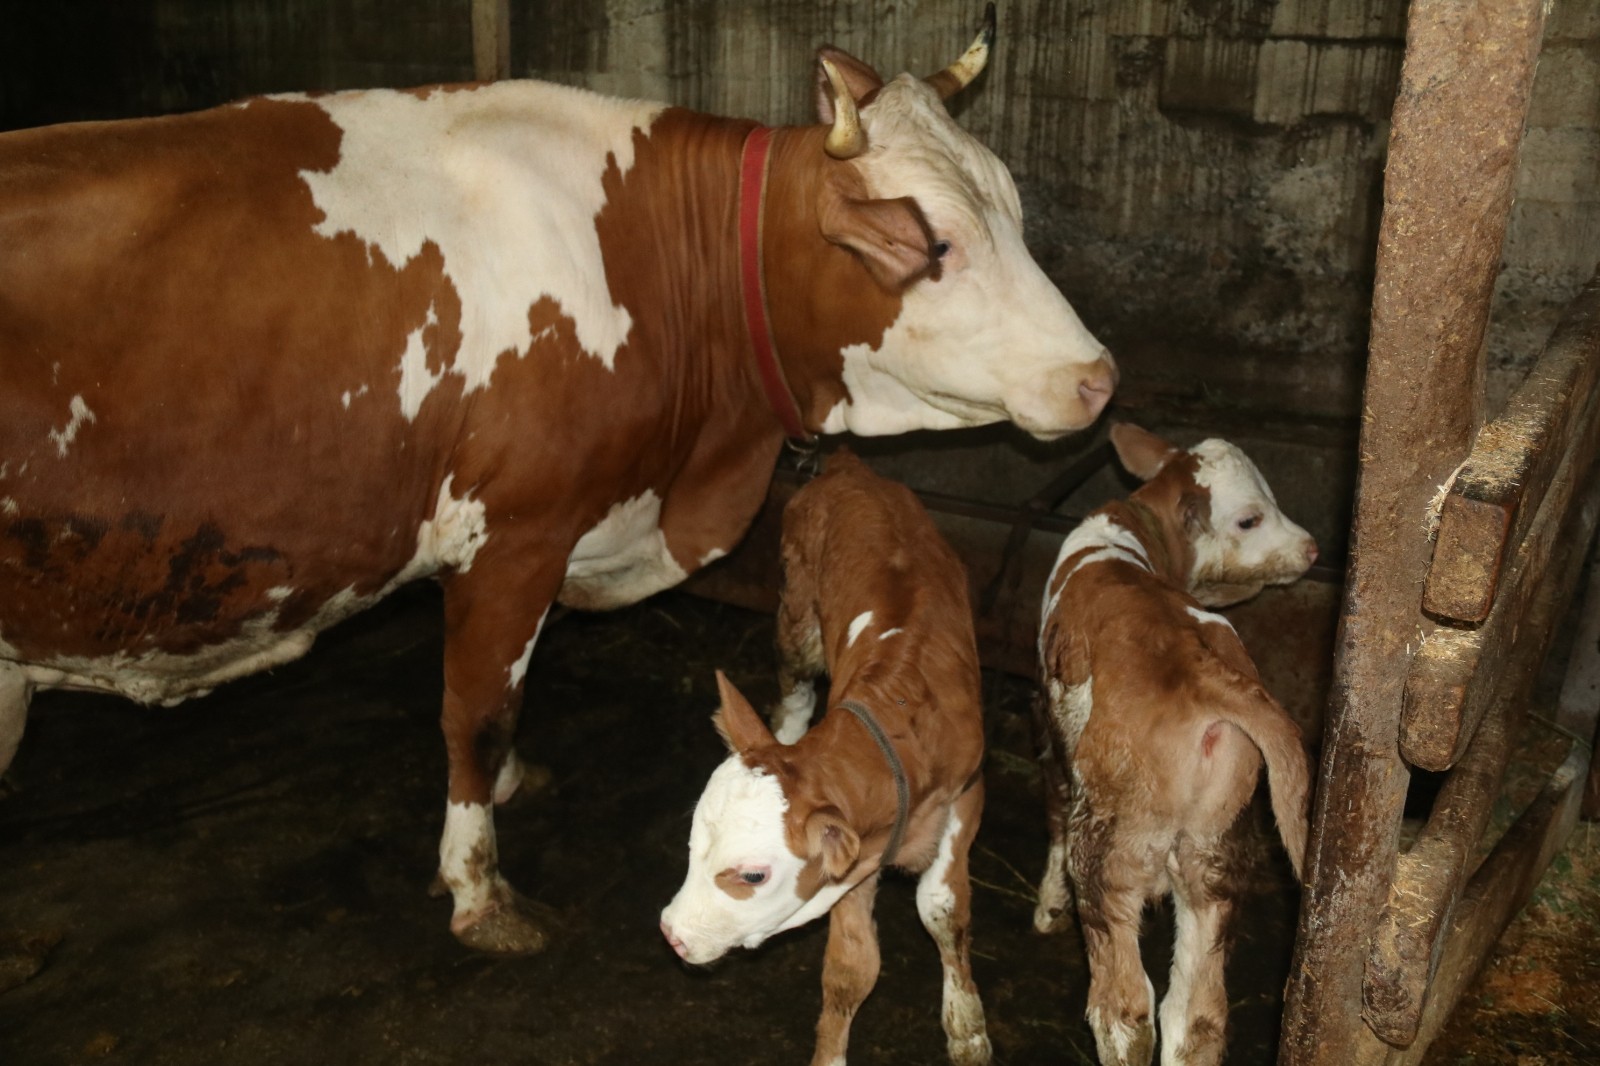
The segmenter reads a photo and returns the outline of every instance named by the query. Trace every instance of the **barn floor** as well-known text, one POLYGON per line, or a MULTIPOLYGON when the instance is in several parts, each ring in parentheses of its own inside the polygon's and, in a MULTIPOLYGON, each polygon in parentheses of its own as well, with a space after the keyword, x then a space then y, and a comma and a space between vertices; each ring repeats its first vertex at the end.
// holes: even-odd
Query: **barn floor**
MULTIPOLYGON (((612 615, 569 615, 549 629, 531 668, 520 750, 554 772, 550 791, 516 801, 498 817, 503 867, 517 886, 558 911, 565 926, 551 951, 533 959, 494 960, 462 949, 448 933, 449 902, 427 897, 443 815, 444 756, 436 725, 439 688, 438 594, 422 586, 327 635, 308 659, 177 708, 144 710, 114 699, 49 693, 38 698, 14 776, 18 789, 0 807, 0 1063, 275 1064, 330 1063, 800 1063, 809 1057, 826 928, 818 922, 700 972, 681 966, 656 931, 657 914, 682 878, 690 808, 722 751, 708 720, 719 666, 760 703, 773 697, 770 617, 674 593, 612 615)), ((1083 1018, 1086 977, 1076 930, 1047 938, 1031 933, 1032 881, 1044 856, 1043 818, 1027 741, 1026 686, 1008 675, 987 675, 990 804, 975 850, 975 967, 999 1064, 1093 1063, 1093 1043, 1083 1018)), ((1461 1019, 1433 1062, 1561 1064, 1600 1060, 1593 919, 1600 843, 1587 842, 1570 862, 1578 887, 1542 895, 1547 952, 1513 958, 1479 985, 1477 1014, 1461 1019)), ((878 898, 884 972, 853 1029, 853 1061, 886 1064, 943 1062, 937 955, 915 917, 911 879, 894 875, 878 898)), ((1233 1008, 1230 1062, 1271 1062, 1296 896, 1281 855, 1260 847, 1229 976, 1233 1008)), ((1171 919, 1155 915, 1146 959, 1160 994, 1171 919)))

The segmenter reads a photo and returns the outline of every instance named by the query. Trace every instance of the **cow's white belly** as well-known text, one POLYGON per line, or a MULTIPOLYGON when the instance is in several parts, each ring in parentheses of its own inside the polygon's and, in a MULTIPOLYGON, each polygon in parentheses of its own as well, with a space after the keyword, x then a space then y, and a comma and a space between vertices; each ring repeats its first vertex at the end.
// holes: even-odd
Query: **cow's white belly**
MULTIPOLYGON (((190 697, 203 695, 220 684, 297 659, 310 649, 318 633, 374 603, 381 595, 361 596, 346 588, 322 606, 311 619, 293 631, 275 630, 278 613, 276 607, 247 622, 236 636, 184 655, 161 650, 120 651, 106 657, 56 656, 37 662, 22 662, 16 650, 0 639, 0 658, 20 662, 25 678, 38 689, 61 688, 109 692, 144 703, 174 704, 190 697)), ((290 590, 284 589, 275 597, 280 599, 290 590)))
MULTIPOLYGON (((320 632, 376 604, 400 586, 448 567, 467 570, 487 537, 483 504, 467 495, 457 499, 452 492, 453 476, 447 476, 439 489, 434 512, 417 527, 417 550, 409 562, 374 593, 358 594, 353 586, 335 593, 295 630, 278 630, 279 607, 273 605, 245 623, 236 635, 185 655, 161 650, 120 650, 111 655, 95 657, 57 655, 26 662, 0 631, 0 660, 19 663, 28 682, 40 689, 63 688, 108 692, 144 703, 174 704, 191 697, 204 695, 220 684, 287 663, 306 654, 320 632)), ((267 591, 266 599, 274 605, 292 596, 298 590, 281 586, 267 591)))
POLYGON ((670 553, 660 523, 662 500, 650 489, 638 497, 615 504, 601 521, 580 539, 570 555, 565 580, 558 596, 561 602, 584 610, 605 609, 628 605, 682 581, 688 574, 670 553))

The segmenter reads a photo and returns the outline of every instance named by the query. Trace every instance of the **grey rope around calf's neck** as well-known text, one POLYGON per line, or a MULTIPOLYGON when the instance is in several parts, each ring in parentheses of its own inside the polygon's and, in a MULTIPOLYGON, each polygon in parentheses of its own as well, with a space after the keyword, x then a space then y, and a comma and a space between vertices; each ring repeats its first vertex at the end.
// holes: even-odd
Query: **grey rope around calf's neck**
POLYGON ((897 798, 897 813, 890 837, 880 862, 881 867, 891 865, 898 851, 905 831, 909 805, 909 788, 903 765, 884 731, 866 706, 854 700, 842 700, 838 705, 853 714, 869 732, 887 761, 895 783, 897 798))

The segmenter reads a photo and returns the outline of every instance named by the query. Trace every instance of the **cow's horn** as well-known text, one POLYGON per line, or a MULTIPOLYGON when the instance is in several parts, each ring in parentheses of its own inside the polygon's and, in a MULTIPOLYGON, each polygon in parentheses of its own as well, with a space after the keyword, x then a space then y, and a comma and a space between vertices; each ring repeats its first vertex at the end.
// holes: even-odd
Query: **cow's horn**
POLYGON ((825 151, 832 158, 842 160, 851 159, 861 154, 866 149, 866 138, 861 126, 855 99, 834 64, 826 58, 822 58, 821 63, 832 88, 834 103, 834 120, 825 142, 825 151))
POLYGON ((941 99, 948 99, 971 82, 985 67, 995 35, 995 7, 992 2, 987 5, 982 26, 973 42, 962 56, 946 68, 924 79, 939 93, 941 99))

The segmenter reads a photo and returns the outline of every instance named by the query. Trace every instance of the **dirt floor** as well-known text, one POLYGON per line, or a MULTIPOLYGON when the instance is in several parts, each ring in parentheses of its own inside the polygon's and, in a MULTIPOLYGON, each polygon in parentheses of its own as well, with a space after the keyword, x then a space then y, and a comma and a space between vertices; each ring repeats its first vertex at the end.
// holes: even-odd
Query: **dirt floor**
MULTIPOLYGON (((502 960, 469 953, 448 934, 449 901, 427 897, 443 817, 444 755, 436 724, 440 693, 438 595, 420 586, 326 636, 306 660, 173 709, 142 709, 116 699, 47 693, 38 698, 13 778, 18 790, 0 801, 0 1014, 0 1065, 109 1062, 114 1064, 799 1063, 809 1059, 825 931, 822 921, 698 972, 681 965, 656 932, 657 914, 683 877, 690 808, 723 751, 709 721, 717 666, 760 702, 773 697, 770 617, 675 593, 611 615, 569 615, 550 627, 532 665, 519 748, 555 775, 550 791, 515 802, 497 816, 503 869, 524 892, 556 909, 565 925, 553 949, 538 958, 502 960)), ((1042 938, 1030 930, 1034 880, 1044 855, 1043 816, 1028 741, 1026 684, 996 673, 987 677, 989 807, 975 847, 975 967, 999 1064, 1093 1063, 1093 1041, 1083 1020, 1086 977, 1077 931, 1042 938)), ((1595 930, 1600 843, 1581 826, 1558 889, 1544 889, 1432 1062, 1530 1065, 1600 1062, 1595 930)), ((937 954, 916 919, 911 878, 893 876, 878 897, 883 973, 853 1030, 852 1062, 894 1064, 943 1062, 937 954)), ((1230 968, 1232 1063, 1272 1061, 1297 892, 1276 849, 1259 845, 1230 968)), ((1159 994, 1165 983, 1171 916, 1157 911, 1148 925, 1147 964, 1159 994)))

